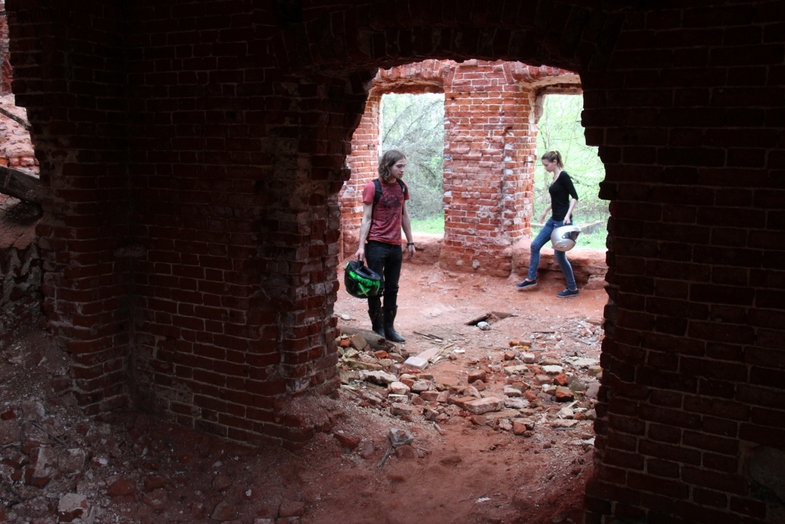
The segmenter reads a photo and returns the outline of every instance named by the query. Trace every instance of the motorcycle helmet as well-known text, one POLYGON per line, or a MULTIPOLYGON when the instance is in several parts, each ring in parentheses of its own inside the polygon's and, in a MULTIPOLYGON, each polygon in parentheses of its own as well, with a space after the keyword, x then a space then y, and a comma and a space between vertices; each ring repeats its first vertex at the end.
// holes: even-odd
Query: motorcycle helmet
POLYGON ((357 298, 366 298, 380 295, 382 291, 382 280, 380 276, 369 268, 365 266, 361 260, 351 260, 346 265, 344 275, 344 282, 347 292, 351 295, 357 298))
POLYGON ((576 241, 580 233, 580 227, 573 225, 565 225, 554 229, 551 235, 551 238, 553 249, 561 251, 569 251, 576 245, 576 241))

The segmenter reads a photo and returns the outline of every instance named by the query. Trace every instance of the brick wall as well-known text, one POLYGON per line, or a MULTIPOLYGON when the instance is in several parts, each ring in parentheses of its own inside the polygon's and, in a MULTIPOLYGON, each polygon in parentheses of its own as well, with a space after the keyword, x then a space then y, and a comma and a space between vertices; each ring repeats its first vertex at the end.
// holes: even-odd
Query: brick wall
MULTIPOLYGON (((345 183, 340 193, 341 225, 341 260, 351 258, 358 248, 359 238, 359 231, 363 215, 362 194, 364 188, 368 181, 378 177, 378 160, 381 156, 379 133, 379 117, 380 105, 384 90, 377 87, 370 90, 361 120, 351 139, 351 153, 346 160, 351 176, 345 183)), ((378 74, 375 83, 379 80, 378 74)))
POLYGON ((10 64, 9 47, 9 38, 7 20, 5 13, 5 2, 0 0, 0 10, 3 14, 0 17, 0 94, 5 95, 9 94, 11 91, 12 69, 10 64))
POLYGON ((11 94, 0 96, 0 166, 20 169, 33 175, 38 175, 38 162, 35 155, 29 131, 29 124, 26 113, 23 108, 18 107, 15 102, 15 97, 11 94))
POLYGON ((43 186, 48 189, 41 204, 45 215, 37 224, 38 245, 43 267, 43 307, 51 331, 71 354, 73 391, 87 413, 95 414, 127 405, 130 316, 130 266, 124 258, 115 255, 129 243, 128 147, 126 125, 127 119, 125 53, 122 44, 124 17, 117 9, 94 2, 83 3, 81 14, 33 2, 7 4, 14 89, 17 105, 26 108, 43 186))
MULTIPOLYGON (((785 159, 779 150, 783 126, 771 120, 782 113, 784 43, 773 4, 725 3, 721 6, 629 13, 607 70, 583 75, 585 107, 583 121, 589 141, 598 145, 607 169, 600 196, 611 200, 609 274, 611 304, 606 310, 606 338, 603 344, 604 383, 600 418, 596 426, 598 472, 588 489, 589 522, 607 522, 608 515, 651 522, 776 522, 784 518, 782 500, 776 503, 772 483, 750 474, 752 451, 783 446, 783 382, 770 379, 784 373, 783 303, 770 299, 783 289, 783 249, 766 240, 767 236, 784 237, 782 204, 771 199, 782 194, 785 159)), ((782 470, 782 464, 769 463, 769 475, 782 470)))
POLYGON ((134 328, 131 357, 136 388, 132 395, 140 405, 185 424, 237 441, 298 443, 312 434, 291 403, 306 393, 332 394, 338 386, 335 318, 331 316, 338 289, 336 273, 339 251, 338 191, 349 174, 344 165, 352 130, 359 123, 365 92, 352 90, 369 79, 357 74, 351 81, 315 75, 305 78, 283 72, 280 64, 288 56, 295 61, 290 41, 265 42, 256 32, 271 23, 270 13, 261 11, 244 16, 213 17, 214 7, 162 5, 148 16, 143 5, 134 14, 142 23, 131 33, 132 45, 141 51, 129 59, 131 160, 133 213, 134 328), (181 23, 194 24, 186 45, 171 36, 172 27, 181 23), (180 86, 172 92, 160 88, 171 82, 180 86))
POLYGON ((530 230, 531 198, 536 140, 535 124, 532 111, 535 93, 530 86, 515 82, 506 63, 487 63, 471 60, 452 70, 445 94, 446 143, 445 154, 445 235, 441 261, 443 267, 456 270, 472 268, 496 276, 509 276, 512 261, 501 253, 530 230))
MULTIPOLYGON (((582 118, 589 144, 598 145, 608 173, 600 192, 611 204, 608 293, 602 361, 604 373, 596 426, 597 472, 587 491, 587 522, 781 522, 784 509, 775 480, 781 464, 763 459, 785 443, 783 388, 783 179, 785 160, 781 145, 785 60, 785 2, 729 0, 681 6, 617 3, 613 11, 601 10, 607 4, 573 0, 469 3, 458 8, 423 2, 371 2, 359 5, 301 2, 302 10, 267 11, 264 3, 143 0, 119 6, 95 0, 58 8, 43 0, 27 0, 8 5, 16 102, 27 108, 47 196, 38 230, 44 272, 45 309, 51 329, 70 353, 75 393, 87 412, 96 413, 131 402, 176 420, 238 440, 299 442, 312 432, 295 404, 306 393, 328 394, 336 388, 333 308, 340 223, 339 191, 350 175, 344 164, 376 70, 429 58, 519 62, 563 68, 580 73, 586 109, 582 118)), ((487 205, 498 225, 520 213, 514 198, 506 205, 487 205)), ((494 143, 503 150, 507 134, 491 133, 471 146, 494 143)), ((525 194, 526 184, 498 184, 499 194, 525 194)), ((532 101, 520 92, 510 95, 520 105, 532 101)), ((484 158, 470 151, 462 161, 484 158)), ((463 223, 484 224, 467 214, 463 223)))

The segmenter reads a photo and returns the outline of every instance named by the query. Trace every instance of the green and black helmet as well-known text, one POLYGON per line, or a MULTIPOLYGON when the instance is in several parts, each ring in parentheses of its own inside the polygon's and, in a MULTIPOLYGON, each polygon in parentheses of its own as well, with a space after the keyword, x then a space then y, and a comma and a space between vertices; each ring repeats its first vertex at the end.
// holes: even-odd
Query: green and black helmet
POLYGON ((346 264, 344 275, 344 282, 347 292, 351 295, 358 298, 365 298, 377 296, 382 293, 382 279, 378 274, 365 266, 362 261, 356 260, 351 260, 346 264))

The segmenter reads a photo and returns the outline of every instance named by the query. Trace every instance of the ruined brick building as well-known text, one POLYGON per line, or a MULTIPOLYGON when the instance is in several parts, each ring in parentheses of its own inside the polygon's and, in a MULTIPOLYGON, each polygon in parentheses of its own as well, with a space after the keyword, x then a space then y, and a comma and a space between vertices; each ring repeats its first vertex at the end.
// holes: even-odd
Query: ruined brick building
POLYGON ((461 63, 442 60, 427 60, 417 63, 380 70, 371 83, 364 114, 353 135, 347 162, 352 174, 340 194, 342 214, 341 229, 343 235, 341 245, 344 255, 356 249, 362 206, 359 196, 368 180, 378 177, 380 110, 382 96, 387 93, 443 92, 445 137, 444 152, 445 234, 434 257, 443 269, 474 272, 505 277, 517 266, 512 247, 522 239, 531 240, 531 221, 537 127, 536 122, 542 111, 542 100, 548 94, 580 93, 580 79, 572 72, 546 66, 536 67, 516 62, 468 60, 461 63))
MULTIPOLYGON (((43 216, 37 227, 44 312, 49 328, 72 360, 70 387, 87 413, 98 414, 131 404, 233 440, 259 444, 303 442, 313 432, 291 406, 306 394, 327 395, 337 388, 334 318, 341 231, 339 193, 352 175, 346 164, 376 70, 426 60, 509 61, 568 70, 579 75, 585 102, 583 120, 588 144, 597 145, 608 175, 598 191, 611 205, 602 390, 596 426, 597 472, 586 492, 586 522, 781 522, 785 513, 785 394, 785 209, 785 2, 779 0, 670 2, 561 0, 479 2, 395 1, 364 2, 139 0, 134 2, 6 0, 16 104, 26 108, 40 169, 43 216)), ((444 263, 468 254, 454 238, 444 263)), ((501 214, 526 208, 513 196, 501 214)), ((506 139, 516 145, 514 127, 506 139)))

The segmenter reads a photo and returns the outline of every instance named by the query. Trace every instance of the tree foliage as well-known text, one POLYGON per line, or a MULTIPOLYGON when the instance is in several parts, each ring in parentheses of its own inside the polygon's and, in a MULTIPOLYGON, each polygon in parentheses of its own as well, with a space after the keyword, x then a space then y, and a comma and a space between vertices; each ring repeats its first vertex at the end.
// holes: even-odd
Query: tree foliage
MULTIPOLYGON (((579 201, 575 210, 576 223, 583 223, 596 220, 607 220, 609 215, 607 203, 598 198, 599 183, 605 178, 605 169, 597 153, 599 148, 588 146, 585 141, 584 130, 581 124, 581 115, 583 108, 583 97, 579 95, 546 95, 544 99, 543 113, 538 124, 537 147, 538 159, 547 151, 557 150, 561 153, 566 171, 570 174, 579 196, 579 201)), ((548 190, 552 177, 538 161, 535 168, 534 217, 538 217, 550 201, 548 190)))
POLYGON ((444 94, 387 94, 382 97, 381 103, 380 134, 382 151, 397 149, 407 156, 407 166, 404 178, 411 190, 411 199, 408 206, 410 216, 415 219, 433 218, 443 212, 443 165, 444 143, 444 94))

